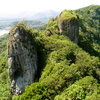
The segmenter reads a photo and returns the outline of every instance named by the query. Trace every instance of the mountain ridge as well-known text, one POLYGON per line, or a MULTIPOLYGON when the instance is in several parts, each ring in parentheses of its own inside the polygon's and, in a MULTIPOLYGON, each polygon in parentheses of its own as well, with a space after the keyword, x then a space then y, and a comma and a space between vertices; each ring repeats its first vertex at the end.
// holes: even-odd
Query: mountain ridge
MULTIPOLYGON (((100 96, 100 69, 99 42, 99 38, 100 40, 99 34, 98 36, 100 30, 99 25, 99 21, 98 17, 99 15, 100 17, 99 10, 95 11, 96 7, 92 7, 93 14, 91 14, 90 10, 87 10, 91 8, 85 8, 79 11, 76 11, 75 14, 76 17, 70 16, 66 18, 66 12, 63 17, 63 18, 59 16, 56 17, 51 19, 50 20, 45 28, 41 31, 42 30, 38 30, 30 29, 30 28, 26 26, 23 28, 27 31, 24 31, 24 32, 20 30, 19 32, 24 34, 28 34, 28 31, 31 35, 31 38, 33 38, 35 47, 37 52, 38 65, 36 77, 38 78, 35 82, 30 85, 26 87, 24 93, 16 97, 17 96, 12 96, 10 91, 9 84, 9 79, 7 71, 7 67, 6 63, 7 59, 6 45, 7 41, 5 36, 0 38, 0 52, 1 50, 0 57, 0 88, 1 88, 0 95, 0 99, 5 100, 5 99, 10 100, 63 100, 99 100, 100 96), (68 35, 69 34, 78 33, 74 31, 70 31, 71 28, 77 29, 77 27, 74 27, 76 22, 77 21, 72 21, 79 17, 78 21, 79 27, 78 44, 74 43, 68 35), (60 26, 59 19, 63 21, 62 25, 62 29, 60 26), (62 33, 66 33, 66 35, 60 34, 62 33), (60 31, 60 27, 62 30, 63 31, 60 31), (96 16, 97 13, 98 16, 96 16), (85 13, 80 13, 83 12, 85 13)), ((29 43, 26 41, 25 47, 28 47, 27 43, 29 43)), ((16 33, 15 31, 11 31, 11 34, 16 33)), ((73 11, 69 13, 74 14, 73 11)), ((20 25, 21 23, 17 24, 20 25)), ((25 39, 24 36, 23 39, 25 39)))

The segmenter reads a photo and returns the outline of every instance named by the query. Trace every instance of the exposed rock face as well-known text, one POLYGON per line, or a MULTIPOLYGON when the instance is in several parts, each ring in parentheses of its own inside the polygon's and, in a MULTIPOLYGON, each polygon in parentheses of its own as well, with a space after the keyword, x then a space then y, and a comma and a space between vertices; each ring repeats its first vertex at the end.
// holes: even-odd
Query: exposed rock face
POLYGON ((51 36, 52 34, 53 33, 49 30, 47 30, 45 34, 47 36, 51 36))
POLYGON ((52 32, 52 34, 57 34, 64 35, 68 37, 69 37, 69 39, 75 43, 78 43, 79 31, 79 25, 78 21, 79 19, 78 15, 74 12, 70 10, 66 10, 62 11, 60 15, 54 19, 50 19, 47 26, 47 30, 51 31, 46 33, 48 37, 49 35, 50 37, 50 32, 52 32))
POLYGON ((17 95, 21 94, 24 90, 26 86, 34 82, 36 73, 37 71, 37 55, 35 50, 33 38, 32 37, 28 30, 25 29, 25 26, 21 25, 16 25, 18 26, 15 26, 9 34, 8 49, 8 63, 10 79, 11 90, 14 95, 17 95))
POLYGON ((79 27, 78 22, 78 16, 74 14, 74 13, 70 11, 65 10, 60 14, 59 19, 59 26, 60 34, 68 36, 73 42, 78 43, 79 27))

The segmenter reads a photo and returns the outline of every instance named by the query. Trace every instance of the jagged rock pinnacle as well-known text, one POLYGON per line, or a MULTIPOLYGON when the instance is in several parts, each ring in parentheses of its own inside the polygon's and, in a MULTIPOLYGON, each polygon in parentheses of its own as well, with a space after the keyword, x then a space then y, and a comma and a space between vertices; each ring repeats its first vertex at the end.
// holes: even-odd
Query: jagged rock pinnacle
POLYGON ((22 93, 27 85, 28 85, 34 82, 35 78, 35 75, 37 71, 37 54, 35 49, 33 40, 32 36, 29 31, 28 31, 24 25, 17 25, 15 26, 14 26, 12 30, 9 32, 8 49, 8 65, 10 78, 10 82, 11 90, 14 95, 18 95, 22 93))
POLYGON ((59 26, 60 34, 68 36, 70 39, 71 40, 75 43, 78 43, 79 27, 78 20, 78 16, 72 11, 71 10, 67 11, 69 10, 65 10, 60 14, 59 19, 59 26))

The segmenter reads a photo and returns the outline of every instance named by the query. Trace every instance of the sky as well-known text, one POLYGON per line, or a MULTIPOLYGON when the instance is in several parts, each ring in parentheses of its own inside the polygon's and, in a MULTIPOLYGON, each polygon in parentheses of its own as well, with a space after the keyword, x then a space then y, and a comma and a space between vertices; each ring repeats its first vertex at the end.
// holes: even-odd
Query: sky
POLYGON ((88 6, 93 4, 98 5, 100 5, 100 0, 0 0, 0 18, 12 17, 19 16, 24 16, 37 13, 37 12, 48 11, 48 10, 61 11, 65 9, 72 9, 72 10, 88 6))

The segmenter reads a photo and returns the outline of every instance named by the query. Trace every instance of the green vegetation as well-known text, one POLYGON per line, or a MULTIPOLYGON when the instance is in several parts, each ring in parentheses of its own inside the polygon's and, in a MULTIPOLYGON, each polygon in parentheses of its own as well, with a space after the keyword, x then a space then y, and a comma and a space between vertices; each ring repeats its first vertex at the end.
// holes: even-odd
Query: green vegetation
POLYGON ((0 100, 11 100, 11 96, 10 89, 9 80, 7 66, 7 45, 6 47, 7 41, 7 35, 3 35, 5 36, 1 36, 0 39, 0 100))
MULTIPOLYGON (((30 26, 28 27, 36 28, 41 27, 46 24, 48 23, 46 22, 35 20, 23 20, 25 25, 30 26)), ((17 20, 9 20, 5 21, 0 21, 0 29, 9 29, 15 25, 19 23, 19 21, 17 20)))
MULTIPOLYGON (((47 26, 46 30, 51 32, 53 35, 58 34, 59 36, 60 32, 59 29, 60 31, 59 27, 59 23, 62 23, 62 21, 68 21, 69 22, 76 19, 77 22, 78 16, 74 11, 70 10, 65 10, 61 12, 60 16, 59 16, 55 18, 51 18, 48 23, 47 26)), ((64 23, 63 22, 63 24, 64 24, 64 23)))
POLYGON ((46 30, 50 31, 53 35, 55 34, 59 34, 58 23, 58 18, 57 16, 54 20, 54 18, 50 19, 47 25, 46 30))
MULTIPOLYGON (((100 80, 99 77, 100 74, 98 73, 100 69, 99 70, 100 63, 99 59, 97 57, 91 56, 87 53, 85 52, 75 44, 68 40, 62 36, 57 37, 54 38, 53 36, 49 37, 41 36, 41 35, 36 37, 37 49, 41 58, 39 60, 40 65, 39 66, 42 72, 40 77, 39 82, 33 84, 27 87, 24 93, 16 98, 13 99, 16 100, 52 100, 57 97, 55 97, 55 96, 60 94, 69 87, 74 85, 75 82, 79 80, 79 83, 82 79, 84 82, 84 77, 88 76, 85 80, 85 83, 87 79, 87 85, 84 89, 87 89, 86 91, 88 91, 88 89, 87 88, 91 82, 90 82, 92 79, 89 77, 93 76, 99 85, 98 81, 100 80)), ((90 98, 95 92, 95 90, 94 89, 92 93, 88 92, 87 93, 87 96, 88 94, 90 98)), ((75 98, 74 100, 77 100, 76 95, 75 97, 73 97, 69 100, 73 100, 73 98, 75 98)), ((78 90, 80 89, 76 89, 76 92, 80 91, 78 90)), ((92 83, 96 85, 96 82, 92 81, 95 83, 92 83)), ((97 91, 99 91, 99 88, 97 88, 97 91)), ((95 85, 90 84, 92 85, 91 87, 95 85)), ((63 95, 62 98, 61 100, 63 100, 63 95)), ((81 90, 82 92, 83 93, 84 91, 81 90)), ((84 96, 85 94, 85 93, 83 94, 84 96)), ((84 97, 81 98, 85 98, 85 96, 84 97)), ((74 90, 73 91, 74 93, 74 90)))
MULTIPOLYGON (((24 93, 16 97, 13 96, 13 100, 99 100, 100 98, 100 40, 100 33, 99 35, 100 27, 99 19, 100 14, 99 12, 100 6, 89 6, 89 7, 77 10, 75 12, 69 11, 64 10, 61 14, 60 16, 65 19, 76 18, 79 13, 80 22, 79 20, 80 28, 79 44, 78 45, 70 41, 67 36, 59 35, 58 22, 58 17, 55 18, 50 20, 46 28, 46 30, 48 30, 52 32, 52 34, 49 38, 49 36, 45 36, 44 26, 38 29, 40 31, 30 29, 25 26, 24 27, 27 32, 33 35, 34 41, 38 56, 38 69, 37 76, 39 80, 39 81, 27 86, 24 93), (74 13, 76 12, 75 16, 68 14, 68 12, 74 13)), ((6 61, 7 61, 7 50, 6 46, 7 40, 6 41, 7 36, 4 36, 0 38, 0 99, 3 100, 11 100, 11 95, 9 87, 9 80, 6 61)), ((14 32, 14 28, 17 28, 15 26, 13 29, 14 32)))
POLYGON ((63 91, 60 95, 56 96, 54 100, 99 100, 100 98, 100 84, 97 83, 97 80, 90 76, 86 76, 85 78, 81 79, 80 80, 76 82, 72 85, 63 91))
POLYGON ((77 18, 76 12, 75 14, 72 10, 65 10, 61 12, 60 16, 60 20, 68 20, 72 19, 77 18))
POLYGON ((100 6, 96 5, 93 5, 89 6, 85 8, 84 8, 74 11, 79 15, 80 19, 80 33, 79 42, 79 46, 85 50, 86 51, 90 53, 91 55, 98 56, 100 57, 100 6))

